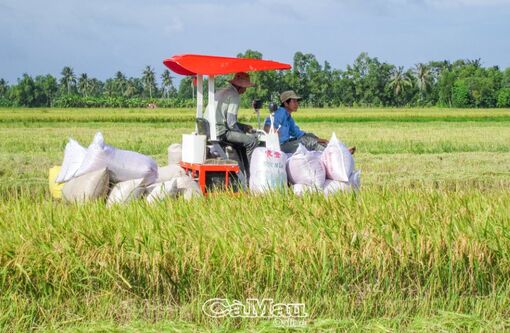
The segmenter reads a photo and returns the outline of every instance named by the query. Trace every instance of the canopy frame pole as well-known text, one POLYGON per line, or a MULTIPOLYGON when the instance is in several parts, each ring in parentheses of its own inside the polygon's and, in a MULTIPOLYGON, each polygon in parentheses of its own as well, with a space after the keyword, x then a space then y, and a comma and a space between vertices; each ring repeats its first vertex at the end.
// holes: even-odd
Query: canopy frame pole
MULTIPOLYGON (((196 115, 196 119, 203 118, 203 75, 199 74, 196 77, 196 84, 197 94, 196 92, 197 100, 196 115)), ((195 123, 195 133, 199 133, 198 127, 198 123, 196 121, 195 123)))
POLYGON ((209 75, 208 78, 208 111, 207 111, 210 130, 210 141, 217 141, 216 122, 215 98, 215 87, 214 89, 215 81, 215 75, 209 75))
POLYGON ((196 76, 197 80, 197 101, 196 118, 202 118, 203 116, 203 75, 199 74, 196 76))

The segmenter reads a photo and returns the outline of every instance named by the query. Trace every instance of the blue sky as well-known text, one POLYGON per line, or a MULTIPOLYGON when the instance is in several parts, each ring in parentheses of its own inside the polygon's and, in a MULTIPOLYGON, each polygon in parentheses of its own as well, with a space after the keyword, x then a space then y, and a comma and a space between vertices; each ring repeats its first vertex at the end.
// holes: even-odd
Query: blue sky
POLYGON ((364 0, 252 0, 198 0, 178 1, 148 0, 144 1, 126 0, 45 0, 0 0, 0 77, 12 83, 25 72, 31 75, 50 74, 57 76, 65 65, 71 66, 77 75, 83 72, 103 80, 120 70, 128 76, 140 76, 146 64, 152 66, 159 76, 164 69, 162 60, 175 54, 192 53, 233 56, 250 48, 262 52, 265 58, 290 63, 296 51, 314 54, 320 62, 329 61, 333 67, 343 69, 363 51, 383 61, 408 67, 431 60, 481 59, 484 66, 498 65, 502 68, 510 67, 510 0, 364 0))

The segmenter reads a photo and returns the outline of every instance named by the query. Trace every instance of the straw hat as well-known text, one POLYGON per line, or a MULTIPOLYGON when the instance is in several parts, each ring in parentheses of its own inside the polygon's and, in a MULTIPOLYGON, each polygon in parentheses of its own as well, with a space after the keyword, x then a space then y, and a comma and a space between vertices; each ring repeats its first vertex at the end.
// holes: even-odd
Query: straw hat
POLYGON ((280 97, 280 101, 283 103, 288 100, 291 99, 301 100, 302 98, 296 94, 293 90, 289 90, 281 93, 280 97))
POLYGON ((249 74, 248 74, 244 72, 239 72, 234 75, 233 79, 228 81, 229 82, 234 85, 245 88, 252 87, 256 85, 256 84, 251 82, 249 74))

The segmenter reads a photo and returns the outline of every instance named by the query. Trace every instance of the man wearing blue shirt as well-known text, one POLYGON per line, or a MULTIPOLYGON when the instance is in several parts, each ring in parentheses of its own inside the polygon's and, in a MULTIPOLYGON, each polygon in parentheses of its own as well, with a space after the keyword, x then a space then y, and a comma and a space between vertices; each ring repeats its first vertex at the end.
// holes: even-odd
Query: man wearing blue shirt
MULTIPOLYGON (((290 90, 282 93, 280 96, 281 105, 276 111, 274 115, 274 127, 279 133, 280 146, 282 151, 288 153, 294 153, 297 149, 300 142, 302 144, 309 150, 323 151, 328 144, 328 140, 322 139, 311 133, 306 133, 299 128, 292 117, 292 113, 297 111, 301 97, 297 95, 294 91, 290 90)), ((266 119, 264 129, 268 131, 270 124, 270 119, 266 119)))

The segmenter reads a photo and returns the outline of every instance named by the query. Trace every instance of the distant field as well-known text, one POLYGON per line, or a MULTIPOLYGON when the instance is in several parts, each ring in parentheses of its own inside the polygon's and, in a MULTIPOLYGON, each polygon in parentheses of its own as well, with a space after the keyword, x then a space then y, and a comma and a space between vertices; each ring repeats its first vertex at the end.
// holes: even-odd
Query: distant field
MULTIPOLYGON (((304 331, 426 331, 510 331, 510 110, 382 109, 302 109, 294 116, 303 129, 328 139, 333 130, 346 145, 357 145, 356 164, 362 171, 362 190, 358 195, 341 194, 327 200, 317 194, 301 198, 282 193, 264 197, 221 195, 198 201, 169 200, 153 207, 137 201, 125 207, 105 208, 103 202, 77 206, 52 200, 47 189, 47 169, 62 162, 64 148, 69 136, 88 146, 95 132, 101 131, 108 144, 150 155, 161 165, 166 164, 168 146, 193 129, 194 110, 168 109, 0 109, 0 331, 162 331, 280 331, 273 321, 235 318, 211 319, 203 314, 200 307, 208 298, 218 297, 241 300, 252 297, 304 303, 309 313, 304 331)), ((257 121, 252 111, 242 110, 241 119, 254 125, 257 121)))

